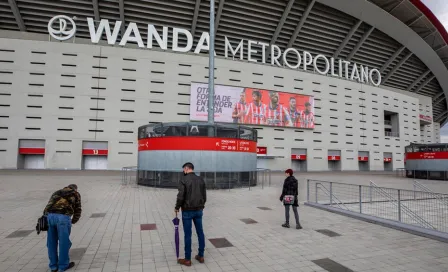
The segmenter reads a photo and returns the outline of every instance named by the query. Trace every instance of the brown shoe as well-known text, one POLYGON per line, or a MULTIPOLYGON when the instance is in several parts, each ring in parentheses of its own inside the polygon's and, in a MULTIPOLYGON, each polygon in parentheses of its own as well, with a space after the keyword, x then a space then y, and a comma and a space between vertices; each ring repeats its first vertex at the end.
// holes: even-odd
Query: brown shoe
POLYGON ((194 257, 196 258, 195 259, 200 263, 204 263, 205 261, 204 257, 202 257, 198 255, 194 257))
POLYGON ((185 265, 183 266, 188 266, 188 267, 192 265, 192 264, 191 260, 183 259, 178 259, 178 264, 185 265))

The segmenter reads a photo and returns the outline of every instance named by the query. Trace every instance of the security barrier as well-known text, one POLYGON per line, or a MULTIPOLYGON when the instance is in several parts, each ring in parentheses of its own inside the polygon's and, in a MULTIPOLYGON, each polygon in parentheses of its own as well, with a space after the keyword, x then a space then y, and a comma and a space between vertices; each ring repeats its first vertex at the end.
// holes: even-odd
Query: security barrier
POLYGON ((372 181, 368 186, 316 180, 307 180, 307 201, 305 204, 311 206, 347 215, 368 221, 377 223, 402 230, 448 242, 448 195, 433 192, 423 185, 419 183, 415 183, 415 188, 420 190, 408 190, 379 187, 372 181))

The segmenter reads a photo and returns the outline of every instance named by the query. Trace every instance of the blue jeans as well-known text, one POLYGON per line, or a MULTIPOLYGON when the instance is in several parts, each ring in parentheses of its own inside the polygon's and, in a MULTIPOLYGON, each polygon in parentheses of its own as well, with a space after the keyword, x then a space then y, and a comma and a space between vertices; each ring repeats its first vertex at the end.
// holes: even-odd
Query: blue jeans
POLYGON ((69 256, 69 251, 72 244, 70 240, 71 227, 72 225, 70 216, 61 214, 49 213, 47 218, 49 226, 47 236, 47 244, 49 260, 49 266, 51 270, 56 270, 63 271, 67 269, 69 265, 70 261, 69 256), (59 258, 58 255, 58 241, 59 243, 59 258))
POLYGON ((192 222, 194 222, 195 227, 198 238, 199 245, 198 254, 200 257, 204 257, 205 240, 202 223, 203 211, 199 210, 200 211, 182 211, 182 217, 184 232, 185 254, 185 259, 191 260, 191 255, 192 251, 191 248, 192 226, 192 222))

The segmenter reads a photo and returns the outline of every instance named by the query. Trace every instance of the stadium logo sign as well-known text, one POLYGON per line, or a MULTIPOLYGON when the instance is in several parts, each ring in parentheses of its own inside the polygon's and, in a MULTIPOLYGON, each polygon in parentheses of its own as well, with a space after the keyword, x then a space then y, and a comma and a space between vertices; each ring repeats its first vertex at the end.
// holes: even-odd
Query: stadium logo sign
POLYGON ((76 31, 76 25, 73 19, 67 16, 63 15, 59 15, 54 17, 49 21, 48 26, 48 31, 49 33, 54 39, 59 40, 67 40, 71 38, 75 35, 76 31), (67 25, 67 20, 71 25, 72 26, 67 29, 68 23, 67 25), (55 25, 56 25, 57 29, 54 29, 55 25))
MULTIPOLYGON (((306 51, 300 52, 293 48, 288 48, 283 51, 277 45, 249 40, 240 40, 235 49, 227 38, 225 36, 225 58, 239 58, 241 61, 245 55, 248 62, 260 62, 266 65, 267 61, 266 51, 270 49, 270 64, 274 66, 284 67, 280 62, 292 69, 301 69, 305 71, 311 70, 323 75, 329 75, 376 86, 381 85, 381 74, 378 69, 373 69, 344 60, 339 59, 329 58, 321 54, 314 56, 310 53, 306 51), (259 51, 261 51, 262 57, 261 62, 253 57, 259 51), (294 61, 293 63, 289 60, 291 57, 294 61)), ((154 25, 147 24, 147 44, 145 45, 142 38, 136 23, 130 22, 127 27, 118 44, 125 47, 128 42, 136 43, 141 48, 153 48, 153 41, 155 41, 161 49, 168 50, 168 27, 163 26, 161 35, 156 29, 154 25)), ((98 44, 105 33, 108 45, 116 45, 122 22, 116 20, 112 30, 108 19, 103 19, 96 23, 93 18, 87 18, 88 27, 92 43, 98 44)), ((59 40, 66 40, 72 37, 76 29, 74 22, 67 16, 60 15, 51 19, 48 25, 48 29, 51 36, 59 40), (51 27, 57 18, 59 21, 59 29, 55 30, 51 27), (72 30, 65 31, 67 24, 65 20, 68 20, 73 26, 72 30), (64 38, 58 37, 57 34, 65 34, 64 38)), ((193 37, 190 31, 174 27, 170 29, 172 33, 172 39, 171 50, 178 52, 189 52, 193 50, 193 37), (181 36, 186 40, 186 44, 180 44, 179 40, 181 36)), ((193 52, 198 55, 203 51, 209 51, 209 32, 203 32, 193 52)))

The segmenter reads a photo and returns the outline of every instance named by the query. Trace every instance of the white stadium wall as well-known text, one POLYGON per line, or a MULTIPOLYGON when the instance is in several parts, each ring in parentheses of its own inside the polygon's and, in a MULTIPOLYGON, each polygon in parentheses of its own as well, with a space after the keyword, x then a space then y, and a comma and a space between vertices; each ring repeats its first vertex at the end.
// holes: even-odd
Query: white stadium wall
MULTIPOLYGON (((188 54, 77 43, 46 41, 0 38, 0 168, 17 168, 19 139, 45 139, 45 169, 81 169, 83 141, 108 141, 107 165, 110 170, 137 164, 137 128, 149 122, 189 122, 190 82, 208 82, 208 59, 206 55, 188 54)), ((259 135, 258 145, 267 147, 267 155, 277 158, 264 160, 263 165, 275 171, 291 167, 291 149, 307 149, 307 171, 328 171, 328 150, 341 150, 341 170, 358 170, 358 151, 369 151, 370 170, 384 170, 383 152, 392 152, 393 168, 403 167, 404 147, 413 142, 439 142, 439 124, 428 124, 421 132, 419 113, 432 117, 431 98, 380 87, 376 87, 342 79, 289 69, 221 58, 216 58, 215 84, 250 87, 315 96, 315 129, 311 130, 292 128, 268 127, 257 126, 259 135), (384 111, 398 113, 400 137, 386 137, 384 131, 384 111)))

